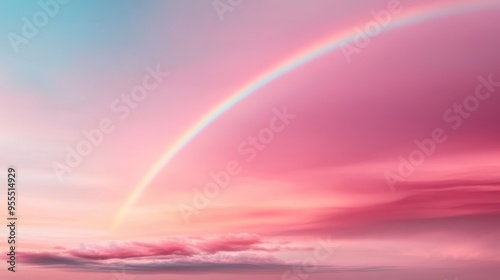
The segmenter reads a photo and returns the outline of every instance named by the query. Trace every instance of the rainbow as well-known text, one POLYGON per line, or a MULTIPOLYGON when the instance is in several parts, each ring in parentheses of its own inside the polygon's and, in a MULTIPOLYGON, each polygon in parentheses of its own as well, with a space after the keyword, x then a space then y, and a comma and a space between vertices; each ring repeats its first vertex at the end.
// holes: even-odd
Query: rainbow
MULTIPOLYGON (((179 137, 175 143, 164 152, 161 157, 153 166, 136 186, 121 207, 112 224, 113 228, 119 225, 123 218, 145 190, 164 167, 195 137, 219 117, 235 105, 244 99, 278 78, 307 63, 332 51, 337 50, 345 44, 354 42, 356 35, 353 31, 355 27, 351 27, 344 31, 336 34, 312 45, 272 67, 268 70, 259 75, 211 109, 197 120, 192 127, 179 137)), ((480 1, 468 2, 446 1, 439 3, 433 3, 429 5, 419 7, 407 12, 404 11, 400 14, 393 17, 389 24, 380 31, 385 32, 412 24, 447 16, 478 10, 500 4, 500 1, 480 1)), ((355 26, 362 28, 366 23, 355 26)))

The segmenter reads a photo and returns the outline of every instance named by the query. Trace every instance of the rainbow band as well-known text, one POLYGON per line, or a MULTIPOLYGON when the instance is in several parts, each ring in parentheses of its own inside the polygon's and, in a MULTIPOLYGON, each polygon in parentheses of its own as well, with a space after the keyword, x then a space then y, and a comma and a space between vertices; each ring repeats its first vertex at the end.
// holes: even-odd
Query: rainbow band
MULTIPOLYGON (((172 159, 179 152, 194 138, 220 116, 242 100, 271 82, 299 67, 325 54, 338 49, 345 43, 352 43, 355 39, 356 34, 351 31, 355 28, 349 28, 348 30, 337 34, 311 46, 295 55, 278 64, 278 65, 263 73, 217 105, 205 114, 184 134, 168 149, 164 152, 162 156, 154 165, 137 185, 121 207, 113 222, 113 227, 117 226, 126 214, 157 175, 172 159)), ((392 19, 388 26, 384 27, 381 32, 385 32, 393 29, 428 20, 482 9, 493 6, 500 5, 500 1, 479 1, 457 4, 457 1, 453 2, 450 1, 446 3, 433 3, 430 5, 418 8, 392 19)))

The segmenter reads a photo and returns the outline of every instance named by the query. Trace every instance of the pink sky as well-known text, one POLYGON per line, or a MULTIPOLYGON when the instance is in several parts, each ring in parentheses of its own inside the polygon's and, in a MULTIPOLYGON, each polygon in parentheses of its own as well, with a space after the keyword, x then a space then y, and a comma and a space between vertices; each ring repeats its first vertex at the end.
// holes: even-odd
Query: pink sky
MULTIPOLYGON (((0 126, 0 153, 5 171, 10 164, 18 169, 18 272, 9 272, 5 263, 0 271, 0 279, 216 279, 363 279, 495 279, 499 272, 500 196, 500 110, 500 76, 499 1, 482 1, 490 6, 418 22, 381 33, 348 62, 341 49, 333 50, 276 79, 236 105, 201 131, 160 172, 115 227, 111 226, 127 198, 164 153, 206 112, 274 65, 337 33, 351 32, 374 19, 371 12, 386 9, 389 1, 284 1, 243 1, 220 20, 211 1, 151 1, 150 5, 127 2, 115 10, 113 5, 73 0, 16 55, 7 45, 0 52, 7 63, 0 71, 0 126), (53 162, 65 163, 66 147, 75 148, 85 137, 81 131, 98 129, 103 118, 111 120, 114 130, 103 134, 102 142, 59 180, 53 168, 53 162), (114 101, 144 82, 148 69, 158 67, 169 75, 160 79, 144 100, 125 117, 111 108, 114 101), (415 142, 430 139, 437 128, 444 133, 429 156, 391 189, 385 178, 389 172, 397 175, 401 157, 406 160, 419 149, 415 142), (201 195, 207 184, 216 182, 210 174, 226 172, 228 163, 239 171, 215 195, 201 195), (457 113, 455 104, 470 105, 481 84, 480 93, 489 95, 472 112, 457 113), (251 138, 262 135, 273 130, 270 141, 252 147, 251 138), (493 86, 485 86, 484 78, 493 80, 493 86), (286 121, 281 117, 285 111, 292 115, 286 121), (314 259, 318 266, 303 266, 314 259)), ((6 21, 6 33, 20 29, 22 16, 33 14, 39 7, 35 4, 24 7, 4 7, 21 14, 6 21)), ((436 1, 402 1, 402 15, 436 1)), ((7 249, 5 229, 0 242, 3 255, 7 249)), ((0 211, 0 220, 6 221, 7 211, 0 211)), ((0 203, 6 209, 4 195, 0 203)))

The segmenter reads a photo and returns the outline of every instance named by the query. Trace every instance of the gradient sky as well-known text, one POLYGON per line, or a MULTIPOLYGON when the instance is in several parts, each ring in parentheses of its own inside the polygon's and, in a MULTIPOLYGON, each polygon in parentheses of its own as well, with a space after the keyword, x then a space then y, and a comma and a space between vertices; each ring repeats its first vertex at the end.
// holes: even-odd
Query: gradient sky
MULTIPOLYGON (((122 211, 125 202, 164 154, 206 114, 266 72, 333 38, 348 38, 375 18, 372 12, 387 9, 390 0, 345 1, 335 0, 244 0, 219 17, 212 0, 160 1, 71 1, 61 5, 49 22, 15 52, 8 34, 22 34, 23 17, 30 19, 42 9, 38 1, 0 1, 0 60, 4 62, 0 70, 0 152, 1 180, 5 182, 8 165, 18 169, 18 272, 10 273, 4 260, 0 279, 192 279, 363 279, 494 279, 500 272, 500 125, 500 86, 482 87, 480 93, 492 93, 472 112, 459 116, 454 105, 468 103, 485 78, 500 82, 500 1, 401 0, 400 11, 384 30, 348 60, 341 48, 332 49, 266 84, 210 122, 161 169, 126 211, 122 211), (431 138, 435 129, 441 129, 446 137, 413 173, 391 188, 386 180, 387 173, 397 174, 402 158, 406 160, 419 149, 415 142, 431 138), (109 120, 113 127, 82 161, 58 179, 53 163, 66 164, 67 148, 74 149, 86 139, 82 131, 97 130, 103 120, 109 120), (121 99, 151 75, 152 68, 167 73, 126 115, 112 104, 125 105, 121 99), (294 116, 273 137, 250 157, 250 138, 264 132, 283 109, 294 116), (215 181, 210 174, 220 172, 236 161, 241 171, 213 197, 200 198, 206 185, 215 181), (319 255, 325 256, 314 266, 302 266, 319 255), (178 209, 192 209, 189 219, 178 209)), ((2 225, 0 248, 5 260, 7 231, 2 225)), ((6 210, 6 196, 0 195, 1 208, 6 210)), ((6 222, 7 210, 0 212, 0 220, 6 222)))

